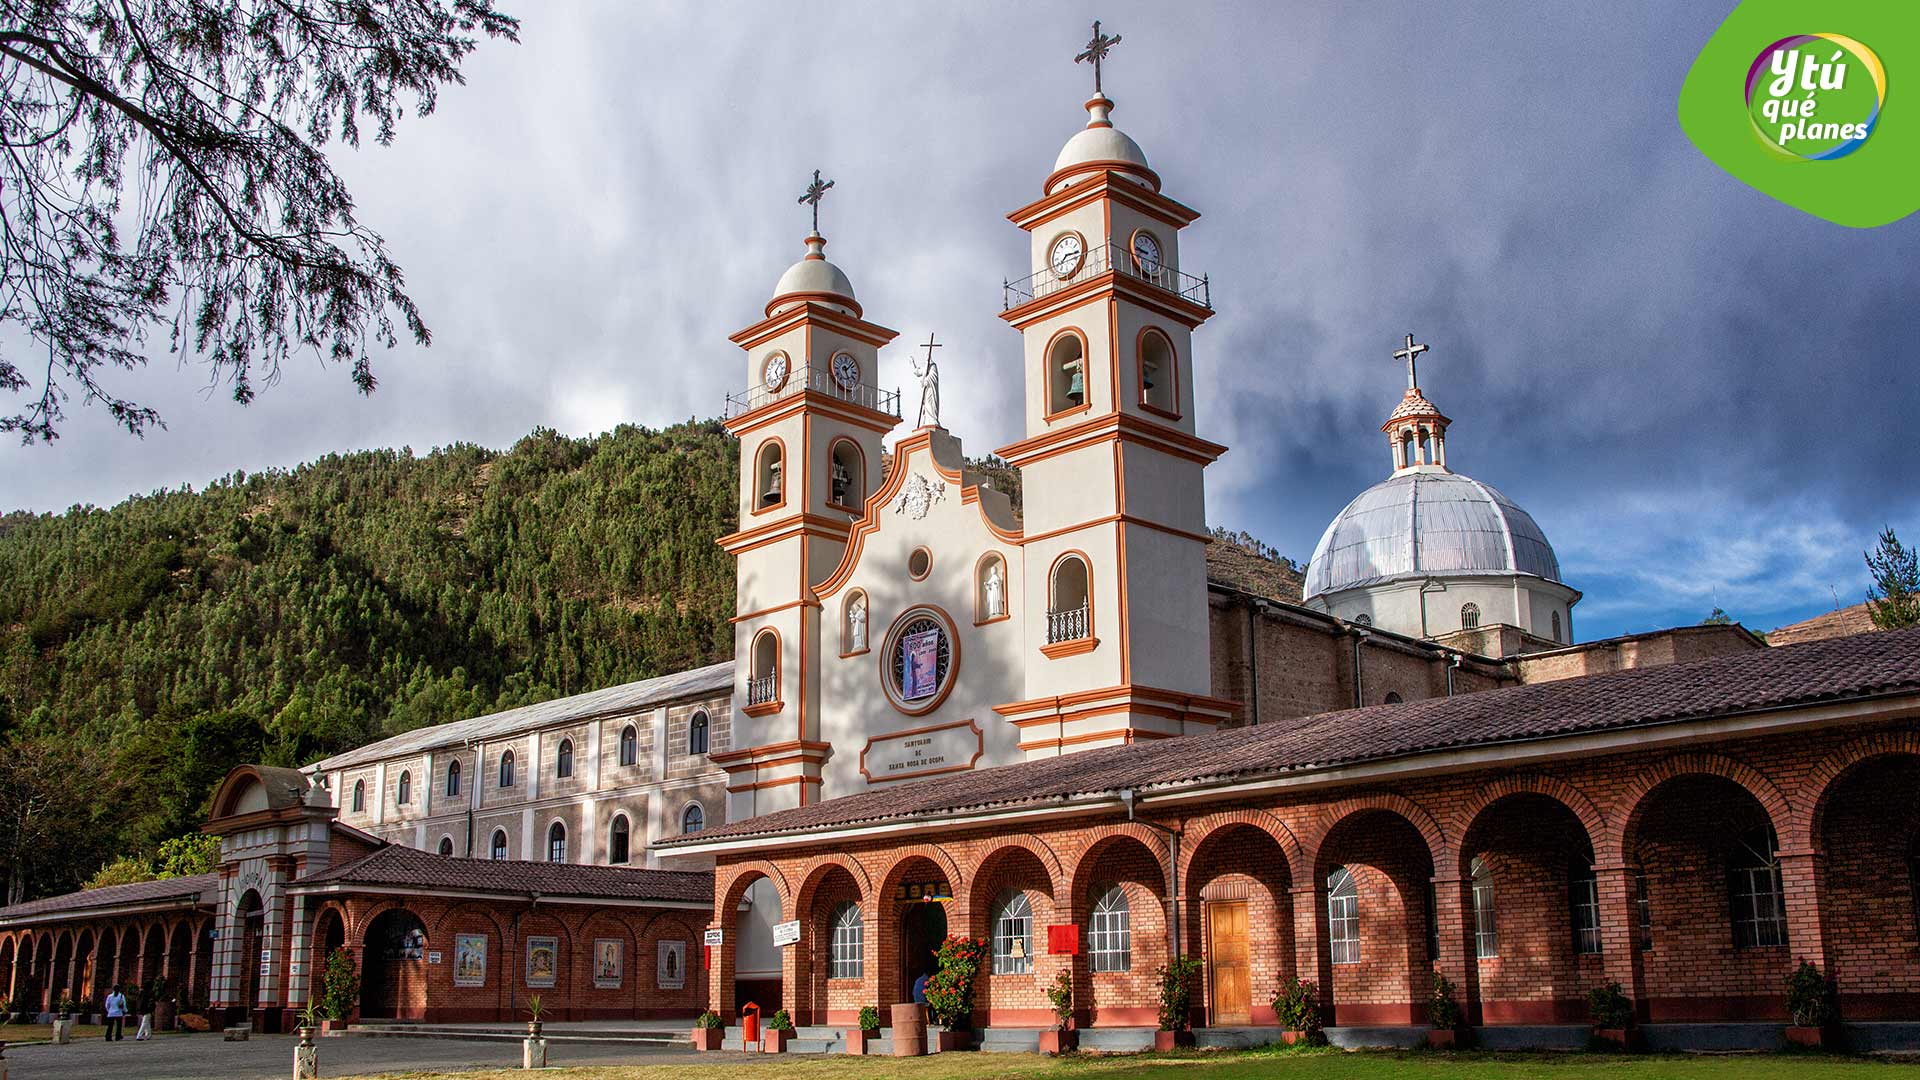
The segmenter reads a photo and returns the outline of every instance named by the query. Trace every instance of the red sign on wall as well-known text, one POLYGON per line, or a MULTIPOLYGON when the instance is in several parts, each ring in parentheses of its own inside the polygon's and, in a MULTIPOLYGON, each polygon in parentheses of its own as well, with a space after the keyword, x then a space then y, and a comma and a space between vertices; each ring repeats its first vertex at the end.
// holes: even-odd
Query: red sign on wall
POLYGON ((1080 949, 1079 926, 1070 925, 1049 925, 1048 930, 1048 952, 1053 955, 1079 955, 1080 949))

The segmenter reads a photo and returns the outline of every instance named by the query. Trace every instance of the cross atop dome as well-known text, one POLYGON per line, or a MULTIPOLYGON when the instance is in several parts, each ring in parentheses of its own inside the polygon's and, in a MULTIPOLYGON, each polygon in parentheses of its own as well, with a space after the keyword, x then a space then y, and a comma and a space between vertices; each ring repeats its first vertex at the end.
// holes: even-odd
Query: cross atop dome
POLYGON ((1101 63, 1114 46, 1122 40, 1120 35, 1107 36, 1102 33, 1100 20, 1095 20, 1092 25, 1092 36, 1088 42, 1084 51, 1075 57, 1075 63, 1089 63, 1093 66, 1096 97, 1103 96, 1101 81, 1101 63))
POLYGON ((821 170, 815 169, 813 173, 813 179, 797 202, 801 204, 809 204, 812 212, 812 234, 818 236, 818 213, 819 205, 828 190, 834 186, 834 180, 821 181, 821 170))
POLYGON ((1431 349, 1427 344, 1416 342, 1414 335, 1407 333, 1404 346, 1391 354, 1407 365, 1408 386, 1401 400, 1383 424, 1381 430, 1388 435, 1396 475, 1411 469, 1426 468, 1446 471, 1445 435, 1449 420, 1421 391, 1417 378, 1417 357, 1431 349))
POLYGON ((1417 355, 1430 350, 1427 344, 1416 344, 1414 336, 1410 331, 1405 338, 1405 347, 1394 352, 1394 357, 1405 362, 1408 369, 1408 389, 1413 390, 1418 388, 1416 365, 1417 355))

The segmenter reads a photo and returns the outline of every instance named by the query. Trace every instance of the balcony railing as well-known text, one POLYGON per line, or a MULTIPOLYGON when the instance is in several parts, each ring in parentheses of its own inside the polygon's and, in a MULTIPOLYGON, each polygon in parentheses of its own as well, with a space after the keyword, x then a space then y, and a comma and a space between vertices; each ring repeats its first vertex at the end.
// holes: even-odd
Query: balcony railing
POLYGON ((750 677, 748 681, 748 705, 759 705, 774 701, 777 693, 777 675, 770 674, 759 677, 750 677))
POLYGON ((1090 249, 1074 273, 1065 278, 1059 278, 1050 267, 1024 278, 1003 283, 1003 310, 1008 310, 1071 287, 1111 270, 1148 283, 1204 308, 1211 309, 1209 279, 1204 275, 1196 278, 1165 265, 1149 266, 1140 262, 1122 245, 1110 242, 1090 249))
POLYGON ((896 417, 900 417, 900 395, 898 391, 887 391, 863 384, 857 384, 850 390, 842 388, 825 369, 816 369, 810 366, 791 373, 788 379, 777 389, 770 389, 763 383, 756 384, 737 394, 727 394, 724 415, 729 419, 810 390, 896 417))
POLYGON ((1090 636, 1089 605, 1083 604, 1076 608, 1048 612, 1047 644, 1053 644, 1084 639, 1090 636))

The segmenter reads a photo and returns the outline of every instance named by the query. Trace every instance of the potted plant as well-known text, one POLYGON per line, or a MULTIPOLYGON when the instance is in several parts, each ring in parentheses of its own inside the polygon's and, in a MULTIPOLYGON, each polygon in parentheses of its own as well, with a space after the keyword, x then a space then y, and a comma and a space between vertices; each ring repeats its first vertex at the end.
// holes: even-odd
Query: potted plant
POLYGON ((1836 990, 1831 980, 1824 976, 1811 962, 1803 960, 1786 981, 1787 1007, 1793 1023, 1785 1029, 1785 1037, 1790 1044, 1811 1048, 1819 1048, 1833 1043, 1838 1016, 1836 990))
POLYGON ((154 1028, 156 1032, 173 1030, 177 1016, 177 993, 168 980, 161 977, 155 982, 153 1016, 154 1028))
POLYGON ((1591 990, 1587 996, 1594 1040, 1615 1049, 1632 1050, 1637 1042, 1637 1033, 1633 1027, 1634 1013, 1633 1003, 1624 993, 1619 983, 1615 982, 1591 990))
POLYGON ((1272 1000, 1272 1007, 1282 1029, 1280 1039, 1282 1043, 1289 1045, 1318 1043, 1322 1037, 1323 1022, 1319 1000, 1319 991, 1315 983, 1292 977, 1280 986, 1272 1000))
POLYGON ((327 959, 324 971, 321 1010, 324 1018, 321 1026, 324 1034, 344 1030, 358 1005, 360 994, 360 979, 352 955, 344 948, 338 948, 327 959))
POLYGON ((768 1053, 783 1053, 794 1032, 794 1023, 788 1010, 783 1008, 776 1011, 767 1024, 761 1040, 761 1051, 768 1053))
POLYGON ((541 995, 537 994, 530 994, 524 1009, 528 1015, 527 1033, 529 1038, 539 1038, 542 1033, 543 1025, 542 1018, 544 1007, 541 995))
POLYGON ((309 1002, 307 1006, 297 1014, 297 1032, 300 1046, 312 1047, 316 1030, 323 1019, 319 1002, 309 1002))
POLYGON ((721 1049, 724 1033, 724 1023, 721 1017, 711 1010, 705 1010, 696 1017, 691 1033, 694 1049, 705 1052, 721 1049))
POLYGON ((1055 1055, 1077 1049, 1077 1032, 1072 1030, 1074 1000, 1072 971, 1063 969, 1057 976, 1052 986, 1048 988, 1047 995, 1056 1020, 1056 1027, 1039 1035, 1039 1051, 1045 1054, 1055 1055))
POLYGON ((1155 1034, 1154 1048, 1161 1051, 1170 1050, 1179 1045, 1192 1045, 1193 1037, 1190 1028, 1191 978, 1201 970, 1202 962, 1195 956, 1176 956, 1167 964, 1159 968, 1157 973, 1160 981, 1159 1029, 1155 1034))
POLYGON ((937 1032, 930 1033, 930 1050, 947 1051, 962 1049, 969 1043, 976 977, 988 953, 986 941, 977 938, 947 937, 936 954, 937 968, 926 984, 925 995, 928 1012, 938 1026, 937 1032))
POLYGON ((1436 969, 1433 973, 1433 985, 1427 1008, 1430 1026, 1427 1037, 1430 1048, 1451 1049, 1457 1045, 1462 1016, 1460 1006, 1454 999, 1455 985, 1436 969))
POLYGON ((879 1037, 881 1025, 879 1012, 876 1006, 864 1006, 859 1010, 855 1028, 845 1033, 846 1052, 850 1055, 866 1055, 868 1043, 879 1037))

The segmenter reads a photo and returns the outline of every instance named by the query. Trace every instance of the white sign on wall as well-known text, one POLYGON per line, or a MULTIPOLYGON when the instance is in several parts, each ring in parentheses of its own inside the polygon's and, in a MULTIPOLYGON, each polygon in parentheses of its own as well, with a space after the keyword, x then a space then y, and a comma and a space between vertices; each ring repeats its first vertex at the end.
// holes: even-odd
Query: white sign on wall
POLYGON ((724 929, 708 929, 704 931, 703 944, 710 946, 721 946, 724 942, 724 929))
POLYGON ((791 946, 798 943, 800 939, 800 924, 798 920, 774 924, 772 938, 774 946, 779 947, 791 946))
POLYGON ((972 719, 871 737, 860 755, 860 770, 870 783, 918 777, 973 768, 983 751, 982 733, 972 719))

